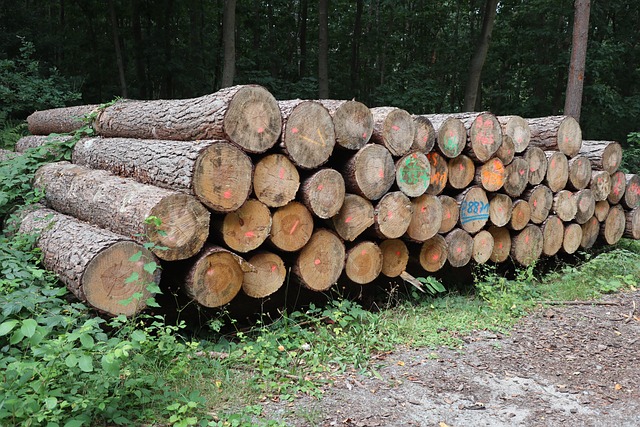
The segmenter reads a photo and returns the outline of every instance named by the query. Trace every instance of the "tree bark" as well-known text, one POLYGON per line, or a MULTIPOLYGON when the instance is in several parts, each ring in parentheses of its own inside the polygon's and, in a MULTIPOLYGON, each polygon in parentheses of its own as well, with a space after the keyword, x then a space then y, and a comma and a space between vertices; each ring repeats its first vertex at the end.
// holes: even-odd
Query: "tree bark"
POLYGON ((564 114, 573 117, 579 122, 581 110, 584 78, 589 28, 590 0, 575 0, 574 5, 574 21, 572 45, 568 79, 564 109, 564 114))
POLYGON ((640 239, 640 208, 636 208, 629 211, 625 211, 625 229, 624 236, 630 238, 638 240, 640 239))
POLYGON ((582 142, 582 132, 579 124, 573 117, 565 116, 550 116, 544 117, 527 119, 531 132, 530 146, 540 147, 544 150, 555 150, 561 152, 570 158, 578 154, 581 148, 582 142))
POLYGON ((363 0, 356 0, 356 8, 353 31, 351 43, 350 73, 351 87, 354 93, 354 96, 359 96, 360 92, 360 43, 362 32, 362 18, 364 2, 363 0))
POLYGON ((370 109, 366 105, 354 100, 351 101, 329 100, 324 99, 319 101, 329 112, 332 118, 335 131, 336 144, 340 147, 351 150, 359 150, 369 141, 373 132, 373 116, 370 109))
POLYGON ((291 271, 300 280, 303 285, 312 290, 317 291, 323 291, 328 290, 331 286, 337 282, 343 270, 345 263, 346 250, 343 242, 337 235, 330 231, 325 229, 320 229, 315 231, 310 240, 300 252, 298 257, 291 271))
POLYGON ((299 21, 299 30, 298 34, 299 42, 299 51, 300 55, 299 60, 298 74, 298 78, 301 79, 306 76, 307 52, 307 27, 308 5, 308 0, 300 0, 299 21))
POLYGON ((222 33, 223 41, 223 69, 221 83, 221 88, 232 86, 234 81, 235 73, 236 56, 235 51, 235 36, 236 30, 235 26, 236 4, 236 0, 224 0, 223 13, 222 33))
POLYGON ((281 207, 292 201, 295 197, 300 185, 300 177, 297 169, 293 163, 284 155, 280 154, 271 154, 260 159, 256 165, 253 177, 253 190, 257 199, 269 207, 276 208, 281 207))
POLYGON ((54 133, 70 133, 81 128, 85 125, 83 118, 91 113, 96 111, 99 105, 84 105, 72 107, 66 107, 37 111, 30 114, 27 118, 27 123, 29 132, 34 135, 48 135, 54 133))
POLYGON ((329 98, 329 79, 328 58, 329 54, 328 39, 328 22, 329 0, 319 0, 318 5, 318 35, 319 33, 318 63, 319 98, 324 99, 329 98))
POLYGON ((319 218, 324 219, 330 218, 337 214, 342 206, 345 196, 345 185, 343 177, 337 170, 326 168, 316 172, 304 180, 300 189, 300 198, 310 212, 319 218))
POLYGON ((352 246, 346 253, 346 258, 344 271, 348 279, 357 284, 368 284, 377 278, 380 274, 382 270, 383 260, 383 256, 382 252, 377 244, 371 241, 363 241, 352 246))

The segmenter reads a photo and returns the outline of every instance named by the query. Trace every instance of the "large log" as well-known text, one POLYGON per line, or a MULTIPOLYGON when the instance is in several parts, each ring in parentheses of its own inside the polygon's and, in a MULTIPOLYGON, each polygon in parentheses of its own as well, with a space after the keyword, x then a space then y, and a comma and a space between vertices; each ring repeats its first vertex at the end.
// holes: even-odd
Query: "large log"
POLYGON ((545 177, 545 183, 550 190, 555 193, 565 188, 569 177, 569 167, 567 158, 563 153, 555 151, 546 151, 545 154, 547 158, 548 165, 545 177))
POLYGON ((441 204, 442 208, 442 221, 438 233, 443 234, 447 233, 453 229, 458 222, 460 213, 460 207, 455 199, 449 196, 444 195, 440 195, 438 198, 441 204))
POLYGON ((586 188, 589 184, 592 172, 591 161, 586 156, 579 154, 568 161, 568 187, 574 190, 580 190, 586 188))
POLYGON ((526 266, 530 265, 539 259, 543 249, 543 234, 541 230, 537 225, 529 224, 521 231, 513 236, 512 235, 511 255, 516 262, 521 265, 526 266))
POLYGON ((334 233, 326 229, 318 229, 313 234, 310 240, 300 252, 291 271, 305 287, 315 291, 325 291, 335 284, 342 273, 345 263, 346 250, 343 241, 334 233))
POLYGON ((169 261, 189 258, 199 252, 207 238, 209 226, 210 215, 206 208, 193 197, 189 195, 139 183, 130 179, 117 177, 106 171, 89 169, 66 162, 45 164, 37 170, 34 180, 34 186, 45 191, 47 205, 59 212, 67 214, 143 243, 150 242, 154 244, 153 252, 160 258, 169 261), (146 220, 151 217, 157 218, 160 224, 146 220))
POLYGON ((478 167, 476 170, 474 182, 479 185, 488 192, 495 192, 502 188, 505 182, 506 174, 506 170, 501 160, 497 158, 492 158, 478 167))
POLYGON ((478 264, 483 264, 487 262, 490 258, 493 252, 494 244, 495 244, 493 236, 488 230, 482 230, 473 236, 473 244, 472 257, 474 261, 478 264))
POLYGON ((299 250, 310 240, 314 227, 314 223, 312 215, 304 205, 300 202, 292 201, 286 205, 275 210, 272 216, 272 223, 269 238, 270 243, 280 250, 290 252, 299 250))
POLYGON ((321 104, 315 101, 297 100, 278 101, 278 105, 282 114, 282 133, 280 141, 281 146, 294 164, 303 169, 312 169, 321 166, 329 159, 335 145, 335 131, 332 119, 327 109, 321 104))
POLYGON ((564 225, 561 219, 555 215, 551 215, 541 224, 541 229, 543 236, 543 244, 542 253, 546 256, 552 256, 558 253, 562 247, 564 235, 564 225))
POLYGON ((595 243, 599 235, 600 227, 600 223, 594 215, 585 222, 586 223, 581 224, 582 230, 582 237, 580 245, 583 249, 588 249, 592 247, 595 243))
POLYGON ((594 215, 595 209, 595 199, 591 190, 589 189, 585 189, 577 192, 574 195, 576 206, 575 222, 579 224, 583 224, 587 221, 594 215))
POLYGON ((505 169, 505 179, 503 185, 503 191, 511 197, 519 197, 528 185, 529 181, 529 162, 524 158, 517 155, 505 169))
POLYGON ((436 142, 439 150, 446 158, 454 158, 461 154, 466 144, 467 138, 467 132, 465 127, 461 120, 452 117, 448 115, 437 114, 439 115, 421 115, 431 121, 436 133, 436 142))
POLYGON ((211 228, 212 236, 219 237, 223 240, 226 245, 234 251, 245 253, 256 249, 264 243, 270 234, 272 223, 272 217, 269 208, 261 202, 255 199, 248 199, 241 207, 234 211, 227 213, 221 223, 214 222, 211 228))
POLYGON ((399 277, 406 269, 407 264, 409 260, 409 252, 406 244, 401 239, 387 239, 382 241, 379 245, 383 258, 381 273, 382 274, 388 277, 399 277))
POLYGON ((363 241, 354 245, 346 252, 345 273, 348 279, 358 284, 368 284, 377 278, 380 274, 382 270, 383 260, 383 254, 377 244, 371 241, 363 241))
POLYGON ((462 229, 456 228, 446 235, 445 239, 447 246, 447 259, 452 267, 462 267, 468 264, 473 254, 473 239, 469 233, 462 229))
POLYGON ((624 209, 619 205, 615 205, 610 208, 607 216, 600 230, 600 235, 606 244, 613 245, 621 239, 625 230, 626 222, 624 209))
POLYGON ((239 148, 227 142, 218 140, 189 142, 166 140, 145 140, 130 138, 85 138, 76 143, 72 157, 74 163, 93 169, 104 169, 121 176, 132 178, 139 182, 196 195, 200 201, 213 211, 223 213, 232 211, 240 207, 248 197, 252 188, 253 165, 251 159, 239 148))
POLYGON ((522 153, 528 148, 531 136, 531 130, 526 120, 519 116, 510 115, 512 116, 498 116, 497 119, 502 128, 503 136, 509 136, 513 140, 514 148, 516 153, 522 153))
POLYGON ((611 177, 609 173, 605 171, 594 171, 592 174, 590 183, 589 187, 592 191, 595 201, 606 200, 610 193, 612 188, 611 177))
POLYGON ((213 139, 223 139, 233 142, 248 152, 261 153, 274 146, 281 132, 282 117, 276 100, 265 88, 254 85, 243 85, 224 88, 213 94, 191 99, 136 101, 122 101, 106 108, 99 113, 94 123, 94 127, 99 135, 109 137, 125 137, 149 139, 165 139, 191 141, 213 139))
POLYGON ((38 148, 47 146, 36 152, 39 154, 43 154, 47 153, 59 158, 64 155, 66 149, 65 147, 73 143, 74 137, 70 135, 62 135, 52 134, 50 135, 28 135, 21 138, 15 143, 15 151, 18 153, 24 153, 30 150, 40 149, 38 148))
POLYGON ((528 179, 530 185, 537 185, 543 182, 547 172, 548 162, 545 153, 540 147, 529 147, 524 153, 524 159, 527 160, 529 168, 528 179))
POLYGON ((337 170, 326 168, 317 171, 303 181, 300 188, 300 199, 313 214, 322 219, 327 219, 332 217, 338 213, 344 201, 345 195, 345 185, 343 177, 337 170))
POLYGON ((640 205, 640 175, 634 174, 626 174, 626 187, 625 191, 624 196, 621 201, 621 203, 625 208, 630 209, 634 209, 640 205))
POLYGON ((450 116, 461 120, 467 131, 467 151, 470 157, 479 162, 486 162, 493 156, 502 144, 502 128, 495 115, 488 112, 471 112, 467 113, 453 113, 450 116))
POLYGON ((399 159, 395 165, 395 181, 399 189, 406 195, 410 197, 418 197, 425 193, 429 186, 430 181, 431 169, 429 161, 424 153, 417 151, 412 151, 399 159))
POLYGON ((442 222, 442 206, 437 196, 425 194, 411 201, 413 208, 411 219, 405 235, 409 240, 417 242, 423 242, 437 234, 442 222))
POLYGON ((275 208, 284 206, 294 199, 300 184, 300 177, 297 169, 293 163, 285 156, 281 154, 271 154, 260 159, 256 164, 253 179, 253 190, 257 199, 269 207, 275 208))
POLYGON ((629 211, 625 211, 625 229, 624 236, 629 238, 636 239, 636 240, 640 239, 640 208, 636 208, 629 211))
POLYGON ((8 150, 4 149, 0 149, 0 162, 11 160, 20 155, 20 154, 13 151, 8 150))
POLYGON ((511 137, 506 135, 503 135, 501 147, 496 151, 495 156, 496 158, 500 159, 505 166, 511 163, 514 158, 516 153, 515 150, 515 146, 511 137))
POLYGON ((28 131, 34 135, 48 135, 54 133, 70 133, 83 127, 86 123, 84 118, 92 113, 97 112, 99 105, 80 105, 80 106, 57 108, 45 110, 35 111, 27 117, 28 131))
POLYGON ((490 259, 493 262, 500 263, 505 261, 509 258, 510 254, 511 246, 511 234, 507 228, 502 227, 490 226, 487 231, 493 236, 494 244, 490 259))
POLYGON ((578 154, 581 148, 582 142, 582 132, 579 124, 573 117, 567 116, 550 116, 546 117, 532 118, 526 120, 531 130, 531 136, 530 145, 541 148, 545 150, 555 150, 561 152, 570 158, 578 154))
POLYGON ((533 188, 528 190, 523 193, 523 199, 528 201, 531 211, 531 216, 530 221, 535 224, 541 224, 548 216, 553 204, 553 193, 546 185, 538 185, 533 188))
POLYGON ((443 156, 436 152, 433 151, 427 154, 427 158, 429 161, 431 174, 429 186, 425 193, 432 195, 438 195, 444 190, 448 181, 448 162, 443 156))
POLYGON ((351 150, 357 150, 361 148, 370 140, 373 130, 373 116, 369 108, 360 102, 353 100, 348 101, 342 100, 329 100, 324 99, 318 100, 328 111, 332 118, 334 126, 336 144, 340 147, 351 150))
POLYGON ((370 201, 358 195, 348 193, 345 196, 344 201, 338 213, 331 219, 333 227, 341 238, 347 241, 353 241, 369 227, 374 224, 374 207, 370 201))
POLYGON ((379 237, 387 239, 396 239, 404 235, 411 221, 413 210, 413 206, 410 199, 401 192, 397 191, 388 193, 382 197, 375 207, 374 212, 374 228, 379 237))
POLYGON ((566 225, 564 232, 562 247, 565 253, 570 254, 575 253, 579 249, 582 239, 583 234, 581 225, 574 223, 570 223, 566 225))
POLYGON ((490 205, 485 191, 480 186, 474 186, 468 188, 457 196, 456 199, 460 206, 460 225, 462 229, 470 233, 475 233, 482 229, 489 219, 489 211, 490 205))
POLYGON ((503 194, 494 194, 490 195, 489 210, 489 221, 494 225, 498 227, 502 227, 508 224, 512 217, 513 205, 513 199, 507 195, 503 194))
POLYGON ((254 298, 264 298, 272 294, 282 287, 286 278, 287 273, 287 269, 281 257, 273 252, 261 251, 252 255, 247 261, 250 265, 254 267, 256 271, 245 271, 243 276, 242 289, 247 296, 254 298))
POLYGON ((413 143, 410 150, 416 150, 425 153, 430 152, 434 147, 436 139, 436 135, 435 130, 430 120, 424 116, 413 116, 415 124, 415 133, 413 143))
POLYGON ((473 181, 475 174, 475 164, 471 158, 463 154, 462 154, 448 161, 448 182, 450 187, 459 190, 466 188, 473 181))
POLYGON ((346 189, 351 193, 357 194, 370 200, 378 200, 388 191, 395 181, 395 166, 390 152, 384 146, 376 144, 367 144, 351 157, 344 166, 343 173, 346 189))
POLYGON ((626 177, 624 172, 620 171, 615 171, 611 176, 611 190, 607 198, 607 201, 612 204, 616 204, 620 203, 625 194, 626 188, 626 177))
POLYGON ((577 204, 578 200, 572 192, 568 190, 562 190, 554 195, 552 210, 553 214, 558 216, 561 220, 566 222, 571 221, 575 218, 578 208, 577 204))
POLYGON ((511 218, 508 224, 509 228, 516 231, 521 230, 529 223, 531 216, 531 207, 527 200, 518 199, 513 201, 512 211, 511 218))
POLYGON ((377 107, 371 109, 374 124, 371 142, 380 144, 387 148, 393 156, 402 156, 409 152, 414 141, 415 131, 415 123, 413 118, 407 111, 393 107, 377 107))
POLYGON ((158 261, 152 253, 141 245, 127 238, 48 209, 39 209, 29 213, 21 220, 20 233, 40 233, 37 239, 37 247, 41 250, 43 266, 54 273, 80 301, 84 301, 98 310, 115 316, 121 314, 132 316, 144 309, 148 298, 153 295, 146 289, 149 284, 158 284, 160 280, 160 270, 148 271, 144 268, 145 264, 158 261), (122 302, 131 298, 131 302, 123 305, 122 302))
POLYGON ((447 260, 447 253, 448 253, 446 240, 443 236, 438 234, 427 240, 422 244, 419 256, 419 263, 425 271, 433 273, 441 269, 447 260))
POLYGON ((579 153, 585 156, 591 160, 593 169, 596 170, 605 171, 612 175, 619 167, 622 161, 622 148, 620 144, 614 141, 604 141, 584 140, 579 153))

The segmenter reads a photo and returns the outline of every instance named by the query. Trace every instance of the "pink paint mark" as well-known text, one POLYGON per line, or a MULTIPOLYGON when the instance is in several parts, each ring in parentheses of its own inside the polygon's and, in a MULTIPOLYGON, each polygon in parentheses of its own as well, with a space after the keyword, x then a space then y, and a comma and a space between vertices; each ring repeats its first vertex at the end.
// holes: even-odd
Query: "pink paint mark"
POLYGON ((317 188, 318 191, 321 191, 323 189, 323 185, 321 184, 319 184, 317 188))
POLYGON ((316 259, 315 258, 314 263, 316 266, 320 264, 321 264, 321 260, 320 259, 316 259))
POLYGON ((233 193, 229 190, 228 190, 224 192, 223 195, 224 198, 227 199, 231 198, 232 194, 233 193))
POLYGON ((503 244, 501 243, 499 243, 498 248, 501 249, 503 248, 503 244))
POLYGON ((525 171, 526 170, 522 169, 520 171, 519 169, 519 173, 522 177, 524 175, 525 171))
POLYGON ((387 215, 387 218, 392 218, 393 214, 392 211, 389 211, 387 215))
POLYGON ((427 142, 428 138, 429 137, 425 136, 423 138, 423 142, 427 142))
POLYGON ((464 170, 464 166, 461 164, 459 167, 461 171, 464 170))
POLYGON ((367 255, 365 254, 367 253, 365 249, 364 248, 361 252, 361 256, 367 255))
POLYGON ((425 206, 423 206, 421 208, 421 212, 423 213, 427 211, 425 210, 427 210, 425 206))
POLYGON ((298 218, 294 223, 289 233, 289 235, 292 235, 294 233, 296 229, 299 224, 300 220, 298 218))
POLYGON ((536 168, 532 167, 529 168, 530 172, 535 172, 536 170, 536 168))
POLYGON ((245 237, 250 238, 251 238, 255 237, 255 233, 252 231, 248 231, 244 233, 245 237))
POLYGON ((451 213, 449 212, 447 212, 446 217, 448 219, 452 218, 451 217, 451 213))
POLYGON ((208 269, 206 274, 208 275, 206 276, 211 276, 215 274, 215 272, 213 268, 209 268, 211 269, 208 269))
POLYGON ((367 137, 367 133, 365 131, 362 135, 362 138, 366 138, 367 137))
POLYGON ((277 270, 277 266, 275 264, 271 266, 271 272, 275 272, 277 270))
POLYGON ((352 218, 353 217, 347 217, 345 221, 345 223, 347 223, 351 222, 352 218))
POLYGON ((394 131, 398 131, 400 129, 397 125, 393 125, 392 128, 394 131))
POLYGON ((525 236, 525 243, 529 243, 530 238, 528 234, 526 235, 525 236))
POLYGON ((433 260, 436 261, 439 259, 439 254, 434 254, 432 257, 433 260))
POLYGON ((281 167, 279 171, 279 178, 282 180, 284 178, 285 172, 284 168, 281 167))
POLYGON ((537 200, 534 200, 533 202, 533 206, 536 207, 537 207, 537 200))
POLYGON ((462 249, 463 248, 459 247, 456 249, 457 253, 461 253, 462 251, 462 249))
POLYGON ((505 210, 501 207, 499 207, 498 210, 498 212, 502 212, 505 210))
POLYGON ((384 178, 384 171, 385 170, 381 169, 379 171, 379 176, 380 178, 384 178))
POLYGON ((299 131, 299 129, 294 127, 294 129, 293 127, 291 131, 293 134, 297 134, 299 131))
POLYGON ((257 132, 261 134, 262 133, 264 132, 264 128, 263 127, 259 127, 261 128, 258 128, 257 132))
POLYGON ((551 162, 551 167, 554 168, 555 166, 555 159, 552 159, 551 162))

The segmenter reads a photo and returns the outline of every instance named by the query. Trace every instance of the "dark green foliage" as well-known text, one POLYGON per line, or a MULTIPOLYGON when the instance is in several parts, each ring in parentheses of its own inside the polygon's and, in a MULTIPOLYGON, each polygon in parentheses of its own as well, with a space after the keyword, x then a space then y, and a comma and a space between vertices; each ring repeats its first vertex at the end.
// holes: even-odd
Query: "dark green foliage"
POLYGON ((624 144, 623 157, 623 161, 621 167, 630 173, 640 173, 640 132, 633 132, 628 135, 626 146, 624 144))

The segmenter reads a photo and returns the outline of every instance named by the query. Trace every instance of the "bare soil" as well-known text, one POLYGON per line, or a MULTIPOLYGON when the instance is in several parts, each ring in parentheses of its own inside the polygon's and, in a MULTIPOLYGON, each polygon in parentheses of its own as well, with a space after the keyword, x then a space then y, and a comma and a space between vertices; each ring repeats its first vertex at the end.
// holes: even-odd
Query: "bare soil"
POLYGON ((466 426, 640 426, 640 291, 612 295, 591 304, 553 306, 540 309, 520 321, 508 335, 479 331, 465 338, 465 345, 460 349, 415 349, 376 355, 372 361, 380 377, 350 373, 337 378, 333 385, 325 390, 322 400, 306 397, 291 403, 271 403, 266 413, 296 427, 317 426, 368 427, 418 426, 457 427, 466 426))

